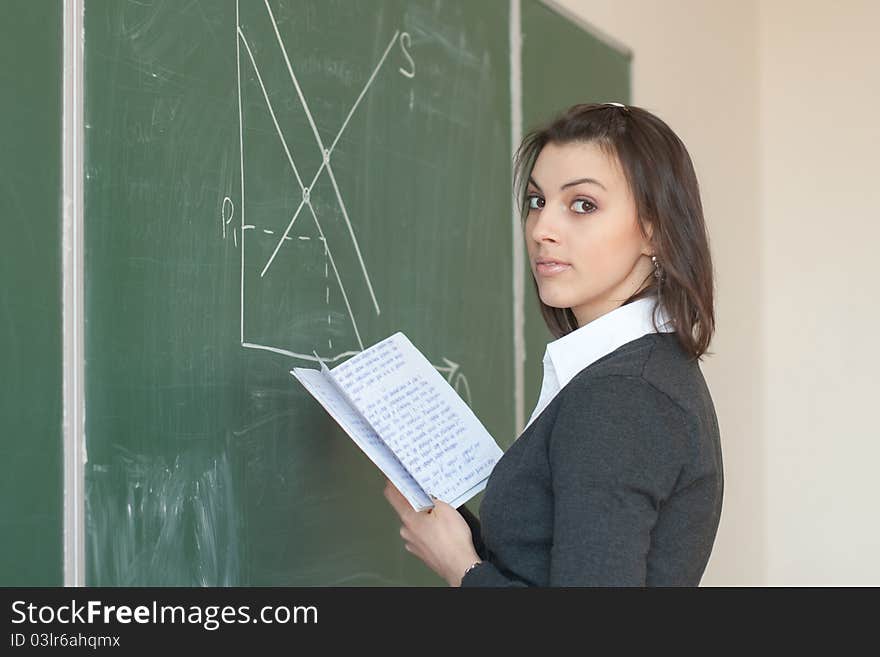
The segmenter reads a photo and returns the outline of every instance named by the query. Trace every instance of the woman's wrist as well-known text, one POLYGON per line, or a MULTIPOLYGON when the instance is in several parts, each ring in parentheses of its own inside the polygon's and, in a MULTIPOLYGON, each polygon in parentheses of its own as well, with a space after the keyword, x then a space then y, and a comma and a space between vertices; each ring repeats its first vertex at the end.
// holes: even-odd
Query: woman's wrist
POLYGON ((461 581, 468 572, 482 562, 479 556, 475 553, 462 561, 455 571, 457 576, 455 580, 450 583, 454 586, 460 586, 461 581))

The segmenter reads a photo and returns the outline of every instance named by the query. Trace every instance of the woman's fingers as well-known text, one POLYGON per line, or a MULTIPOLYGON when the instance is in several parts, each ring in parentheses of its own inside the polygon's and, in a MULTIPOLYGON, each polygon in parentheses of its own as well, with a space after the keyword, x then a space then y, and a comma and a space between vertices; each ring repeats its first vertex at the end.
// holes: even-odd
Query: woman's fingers
POLYGON ((395 486, 386 478, 386 484, 383 493, 386 498, 401 518, 405 519, 408 509, 411 510, 407 501, 395 486))

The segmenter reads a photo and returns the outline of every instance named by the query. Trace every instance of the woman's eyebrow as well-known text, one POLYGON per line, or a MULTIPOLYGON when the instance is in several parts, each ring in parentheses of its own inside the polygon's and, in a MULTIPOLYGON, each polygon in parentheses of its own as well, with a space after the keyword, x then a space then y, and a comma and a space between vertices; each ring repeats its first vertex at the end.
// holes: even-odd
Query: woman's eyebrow
MULTIPOLYGON (((607 190, 603 184, 597 180, 592 178, 582 178, 563 184, 560 188, 561 191, 569 187, 585 183, 589 183, 597 185, 607 192, 607 190)), ((542 191, 541 187, 537 183, 532 176, 529 176, 529 182, 540 191, 542 191)))
POLYGON ((592 178, 582 178, 563 184, 560 189, 565 189, 565 188, 585 183, 589 183, 597 185, 603 189, 603 190, 607 191, 604 185, 602 185, 599 181, 592 178))

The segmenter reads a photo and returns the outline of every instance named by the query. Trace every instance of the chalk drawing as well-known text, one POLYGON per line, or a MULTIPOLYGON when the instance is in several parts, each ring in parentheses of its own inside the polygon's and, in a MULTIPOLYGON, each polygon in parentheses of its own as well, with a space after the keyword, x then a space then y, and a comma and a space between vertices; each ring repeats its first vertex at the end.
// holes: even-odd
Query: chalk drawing
POLYGON ((400 73, 409 78, 413 78, 415 75, 415 63, 410 54, 407 48, 411 46, 411 38, 409 33, 403 32, 400 37, 401 50, 407 59, 411 68, 409 71, 403 68, 399 68, 400 73))
POLYGON ((226 227, 231 221, 234 215, 234 205, 231 199, 228 196, 223 199, 221 210, 221 221, 223 237, 225 240, 226 236, 226 227))
MULTIPOLYGON (((241 236, 240 343, 243 348, 262 350, 310 362, 318 362, 312 353, 301 353, 270 344, 263 344, 248 340, 245 322, 245 308, 247 300, 245 230, 253 228, 258 235, 271 235, 275 245, 260 272, 260 280, 271 274, 270 268, 283 251, 285 243, 294 241, 290 233, 300 216, 310 217, 319 235, 318 240, 323 243, 325 302, 329 310, 332 290, 340 295, 359 349, 332 353, 333 343, 328 336, 327 345, 329 354, 320 359, 330 363, 355 355, 364 349, 361 333, 344 284, 312 198, 312 191, 325 170, 332 186, 336 205, 341 213, 376 315, 381 315, 381 309, 355 233, 354 225, 332 164, 334 150, 363 99, 379 75, 394 46, 398 44, 406 65, 398 68, 399 73, 411 80, 416 76, 416 62, 411 51, 412 41, 409 33, 396 30, 390 38, 382 54, 352 105, 329 146, 325 146, 317 127, 309 104, 268 0, 264 0, 265 10, 277 44, 277 54, 282 58, 287 72, 308 122, 320 157, 320 164, 307 185, 293 150, 281 127, 285 120, 279 116, 271 100, 272 96, 239 16, 239 0, 236 4, 236 72, 240 162, 240 206, 238 214, 241 236), (302 197, 283 232, 246 224, 244 211, 246 182, 244 154, 244 134, 242 76, 242 66, 252 70, 275 131, 302 197)), ((445 365, 436 367, 467 402, 471 403, 469 385, 458 364, 444 357, 445 365)), ((224 197, 221 209, 221 220, 224 240, 236 208, 229 197, 224 197)), ((232 224, 232 235, 235 247, 239 248, 238 230, 232 224)), ((410 91, 409 110, 413 107, 414 96, 410 91)), ((298 240, 311 240, 308 235, 297 235, 298 240)), ((328 312, 327 321, 330 327, 334 315, 328 312)))

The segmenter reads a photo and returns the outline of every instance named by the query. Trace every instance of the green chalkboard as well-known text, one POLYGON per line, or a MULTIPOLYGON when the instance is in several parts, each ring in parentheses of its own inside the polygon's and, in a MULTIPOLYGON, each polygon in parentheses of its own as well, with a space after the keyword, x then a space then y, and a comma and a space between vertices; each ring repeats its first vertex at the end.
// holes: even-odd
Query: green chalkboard
POLYGON ((382 495, 384 477, 289 374, 292 366, 316 366, 312 350, 332 365, 400 329, 441 370, 502 445, 514 439, 508 2, 504 1, 312 1, 145 3, 87 0, 85 7, 85 227, 87 584, 99 585, 445 585, 403 548, 397 517, 382 495))
MULTIPOLYGON (((88 585, 445 585, 402 547, 397 517, 382 496, 384 477, 289 374, 291 366, 317 367, 313 351, 332 366, 398 330, 405 333, 468 402, 503 448, 514 438, 513 255, 509 1, 420 0, 145 3, 85 0, 85 168, 86 528, 88 585)), ((526 128, 575 101, 628 99, 629 59, 535 0, 522 0, 522 107, 526 128)), ((526 280, 526 406, 529 412, 537 396, 546 332, 526 280)), ((476 511, 482 494, 468 504, 476 511)))
MULTIPOLYGON (((525 0, 522 4, 522 109, 523 133, 542 125, 561 111, 577 103, 602 102, 630 103, 630 76, 631 54, 625 48, 609 43, 604 36, 545 4, 532 0, 525 0)), ((539 397, 543 371, 542 359, 547 342, 554 339, 547 328, 541 315, 533 277, 527 263, 525 270, 524 290, 525 344, 525 404, 527 420, 539 397)))
POLYGON ((2 230, 0 265, 0 362, 0 582, 0 586, 62 586, 62 419, 61 244, 62 16, 61 3, 12 0, 3 3, 3 19, 0 23, 0 123, 0 223, 2 230))

